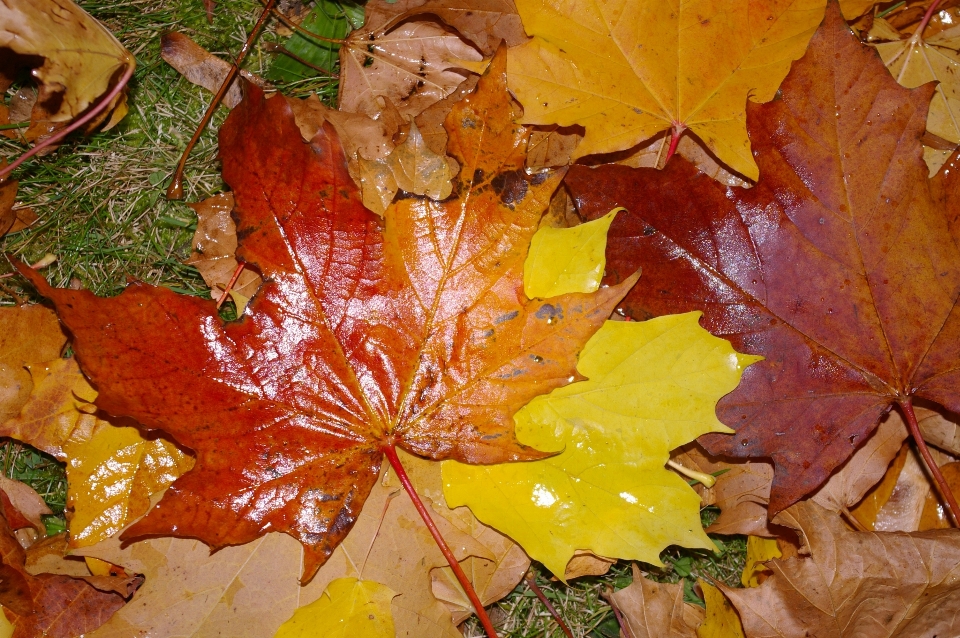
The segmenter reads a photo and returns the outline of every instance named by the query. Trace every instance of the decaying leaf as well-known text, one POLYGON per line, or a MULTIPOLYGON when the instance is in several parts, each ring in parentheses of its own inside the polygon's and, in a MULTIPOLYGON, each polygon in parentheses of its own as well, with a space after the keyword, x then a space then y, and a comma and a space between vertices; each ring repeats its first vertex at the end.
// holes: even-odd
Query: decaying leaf
POLYGON ((72 638, 94 630, 110 618, 113 613, 124 605, 124 599, 129 597, 140 583, 140 579, 112 579, 100 577, 90 577, 89 581, 56 574, 33 575, 25 570, 25 552, 13 535, 5 517, 0 515, 0 599, 4 613, 14 626, 13 638, 32 638, 38 636, 53 638, 72 638))
POLYGON ((633 638, 693 638, 696 634, 696 630, 705 617, 704 608, 684 603, 683 598, 683 586, 679 584, 657 583, 645 578, 634 563, 633 568, 633 583, 629 586, 606 596, 610 603, 620 612, 628 627, 633 638))
POLYGON ((926 499, 931 491, 931 484, 922 460, 917 452, 908 446, 904 461, 889 496, 879 509, 871 529, 884 532, 913 532, 918 530, 926 499))
POLYGON ((917 407, 915 410, 921 432, 926 442, 954 455, 960 455, 960 416, 953 413, 946 413, 917 407))
POLYGON ((836 9, 832 7, 804 57, 794 65, 781 88, 782 99, 748 108, 748 124, 762 178, 753 189, 724 188, 680 160, 671 160, 663 171, 614 167, 572 168, 565 181, 585 218, 593 219, 620 205, 627 209, 613 223, 608 240, 608 282, 643 268, 646 285, 637 287, 621 307, 635 319, 702 308, 706 328, 729 339, 739 351, 766 356, 766 360, 748 369, 739 388, 722 400, 718 409, 721 420, 738 431, 732 438, 710 435, 700 439, 709 452, 737 457, 771 458, 776 467, 770 506, 773 513, 817 489, 857 448, 893 403, 906 396, 931 400, 950 409, 960 408, 960 371, 956 368, 960 314, 955 309, 960 290, 960 252, 952 234, 953 217, 931 199, 920 147, 932 85, 907 91, 881 72, 879 58, 850 33, 836 9))
MULTIPOLYGON (((940 495, 935 490, 931 490, 927 495, 918 527, 918 531, 924 531, 934 529, 947 529, 952 527, 952 519, 948 513, 940 495)), ((952 462, 939 466, 949 489, 955 494, 960 492, 960 462, 952 462)))
POLYGON ((690 129, 726 166, 754 181, 758 176, 746 132, 744 107, 748 97, 759 103, 772 99, 792 60, 800 57, 823 14, 824 0, 798 0, 776 3, 746 3, 735 0, 701 3, 607 1, 550 3, 539 0, 519 0, 518 7, 525 29, 534 40, 510 50, 508 70, 510 88, 524 106, 524 123, 536 124, 583 125, 586 134, 573 154, 573 158, 627 149, 665 129, 690 129))
POLYGON ((148 511, 150 495, 161 492, 192 465, 192 460, 169 441, 156 437, 146 440, 134 426, 115 420, 116 425, 106 421, 93 404, 97 394, 81 373, 75 359, 61 359, 29 366, 33 379, 33 393, 19 415, 0 426, 0 433, 18 439, 67 462, 68 490, 68 508, 70 515, 71 544, 75 547, 95 543, 119 531, 148 511))
POLYGON ((560 454, 534 462, 477 467, 449 461, 443 464, 444 492, 449 504, 468 505, 480 520, 510 536, 560 578, 576 549, 589 550, 599 555, 639 560, 660 566, 659 552, 669 544, 713 549, 713 545, 703 533, 699 521, 699 497, 680 477, 664 468, 670 450, 691 441, 701 433, 729 431, 714 416, 716 401, 736 386, 743 369, 757 359, 735 353, 726 341, 717 339, 698 326, 699 312, 638 322, 608 322, 591 339, 580 354, 577 371, 588 379, 534 399, 515 415, 520 442, 560 454))
POLYGON ((507 46, 517 46, 527 39, 513 0, 398 0, 392 3, 381 0, 368 3, 368 25, 391 25, 407 19, 426 14, 435 16, 455 29, 478 48, 483 55, 492 57, 501 41, 507 46))
MULTIPOLYGON (((46 528, 41 517, 53 513, 37 492, 27 484, 7 478, 6 476, 0 475, 0 490, 18 514, 23 518, 41 535, 46 535, 46 528)), ((8 510, 7 515, 8 524, 10 521, 10 514, 8 510)), ((18 526, 10 525, 15 532, 18 526)))
POLYGON ((387 587, 374 581, 351 578, 341 578, 331 582, 324 591, 320 598, 309 605, 298 609, 292 618, 283 624, 275 635, 275 638, 311 638, 318 636, 333 638, 395 638, 396 634, 390 610, 391 600, 398 594, 387 587))
MULTIPOLYGON (((917 33, 906 39, 876 45, 877 50, 893 77, 904 87, 913 88, 929 82, 936 82, 936 89, 930 104, 927 120, 927 130, 943 139, 955 144, 960 143, 960 57, 957 50, 960 45, 960 28, 943 31, 926 39, 917 33)), ((952 152, 925 147, 924 154, 931 176, 937 173, 952 152)))
POLYGON ((758 588, 743 589, 721 588, 739 612, 746 634, 752 638, 795 636, 815 636, 819 638, 837 638, 862 635, 895 637, 950 636, 960 631, 960 587, 960 534, 955 530, 932 531, 918 534, 862 532, 849 531, 839 518, 809 501, 803 501, 780 514, 774 521, 799 531, 809 555, 768 562, 774 574, 758 588))
POLYGON ((176 481, 153 510, 122 535, 125 539, 161 534, 199 538, 215 549, 252 541, 272 529, 298 538, 306 548, 302 580, 308 581, 348 533, 379 473, 383 445, 394 445, 427 458, 489 463, 544 457, 515 440, 513 413, 535 396, 569 383, 579 350, 635 280, 588 295, 572 294, 544 301, 529 301, 522 294, 522 266, 530 239, 560 177, 552 173, 528 174, 522 169, 528 131, 515 123, 516 109, 505 99, 505 59, 498 57, 474 94, 457 104, 448 119, 449 150, 463 167, 454 187, 459 196, 440 202, 418 197, 401 198, 381 219, 362 207, 331 126, 306 145, 284 98, 267 99, 253 86, 220 130, 224 178, 233 187, 240 240, 237 256, 258 269, 266 280, 240 322, 222 322, 212 301, 178 295, 167 289, 134 283, 116 298, 100 299, 87 292, 53 288, 22 263, 19 268, 55 304, 73 336, 78 359, 100 392, 96 404, 111 414, 131 416, 148 429, 162 429, 197 454, 196 466, 176 481))
POLYGON ((403 118, 414 117, 432 104, 451 94, 466 77, 466 73, 458 70, 460 60, 479 61, 482 55, 458 35, 433 22, 425 21, 406 21, 395 24, 393 19, 399 15, 386 0, 373 0, 367 4, 366 22, 363 27, 350 33, 340 51, 340 78, 338 103, 340 110, 375 116, 380 109, 376 98, 386 98, 396 105, 403 118))
MULTIPOLYGON (((207 51, 185 35, 174 31, 161 36, 161 57, 189 81, 212 92, 218 92, 232 65, 207 51)), ((222 102, 227 108, 233 108, 243 99, 239 77, 231 85, 224 96, 222 102)))
POLYGON ((66 338, 54 313, 48 308, 38 305, 0 308, 0 425, 17 416, 28 400, 33 389, 33 383, 30 374, 23 366, 58 358, 66 342, 66 338))
POLYGON ((359 159, 359 172, 361 192, 364 205, 373 212, 383 215, 398 191, 425 196, 437 200, 445 199, 452 191, 451 179, 453 172, 444 157, 433 152, 425 143, 415 122, 411 120, 405 141, 397 146, 386 158, 373 160, 359 159))
MULTIPOLYGON (((139 541, 122 548, 116 536, 95 546, 75 550, 77 554, 96 557, 145 575, 147 580, 134 599, 94 636, 98 638, 128 638, 138 632, 156 638, 172 638, 176 636, 255 638, 272 635, 297 609, 318 599, 329 583, 346 577, 379 582, 399 593, 389 604, 398 636, 405 638, 456 638, 459 634, 454 623, 470 614, 454 611, 448 601, 434 597, 436 569, 446 563, 395 476, 388 471, 376 483, 354 528, 310 583, 302 587, 290 576, 302 569, 303 549, 289 536, 271 533, 251 543, 214 552, 198 541, 170 538, 139 541)), ((464 508, 452 511, 443 506, 438 465, 401 453, 403 462, 440 528, 487 605, 512 591, 530 563, 512 542, 479 524, 464 508)))
MULTIPOLYGON (((198 215, 197 227, 192 242, 191 256, 185 263, 195 266, 200 272, 205 282, 211 289, 211 298, 218 300, 235 273, 238 263, 234 255, 237 247, 236 225, 231 216, 234 206, 234 199, 232 193, 221 193, 196 203, 188 204, 198 215)), ((230 290, 238 309, 238 314, 242 314, 246 300, 252 297, 262 283, 262 278, 255 272, 245 267, 230 290)))
MULTIPOLYGON (((118 80, 122 72, 135 64, 134 58, 109 31, 70 0, 9 0, 0 5, 0 48, 7 48, 23 56, 41 56, 44 63, 31 72, 40 84, 39 96, 33 109, 31 126, 24 134, 30 141, 47 134, 84 112, 118 80), (46 110, 51 103, 57 110, 46 110)), ((100 122, 116 109, 110 123, 118 121, 126 111, 125 93, 121 93, 100 117, 100 122)), ((6 90, 13 78, 12 69, 3 69, 2 73, 8 77, 0 83, 6 90)))

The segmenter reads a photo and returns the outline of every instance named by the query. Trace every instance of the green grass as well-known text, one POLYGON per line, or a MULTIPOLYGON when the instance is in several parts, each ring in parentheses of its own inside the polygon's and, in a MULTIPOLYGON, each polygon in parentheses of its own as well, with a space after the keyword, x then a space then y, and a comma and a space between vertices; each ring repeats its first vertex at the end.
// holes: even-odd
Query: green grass
MULTIPOLYGON (((159 37, 171 29, 184 33, 209 50, 227 58, 240 48, 262 5, 252 0, 218 0, 213 25, 207 23, 201 0, 127 0, 104 2, 87 0, 79 3, 108 26, 136 57, 139 66, 131 86, 130 113, 116 129, 70 140, 53 154, 27 162, 15 175, 21 181, 17 202, 33 207, 41 221, 31 229, 0 238, 0 250, 32 263, 48 252, 57 255, 58 261, 43 272, 55 286, 65 286, 74 281, 100 295, 118 294, 130 277, 204 297, 209 293, 195 269, 185 265, 196 216, 183 202, 168 202, 163 194, 182 151, 211 95, 189 83, 160 59, 159 37)), ((567 586, 552 580, 542 567, 534 565, 537 581, 579 637, 608 638, 620 635, 615 617, 603 597, 605 591, 623 588, 632 582, 629 562, 618 562, 606 576, 577 579, 567 586)), ((671 548, 663 553, 664 568, 641 565, 649 577, 665 582, 684 582, 689 601, 697 602, 693 582, 703 573, 737 587, 745 556, 744 538, 723 539, 720 554, 671 548)), ((4 474, 34 486, 57 514, 47 520, 51 533, 63 530, 66 483, 63 465, 48 456, 10 440, 0 446, 4 474)), ((492 617, 505 638, 563 635, 527 586, 521 584, 505 599, 491 608, 492 617)), ((187 202, 198 200, 224 189, 216 155, 216 130, 227 113, 221 108, 189 159, 184 185, 187 202)), ((328 105, 336 101, 336 81, 321 78, 301 80, 280 86, 285 93, 302 96, 316 91, 328 105)), ((16 304, 16 297, 39 302, 34 292, 17 277, 0 280, 0 305, 16 304)), ((264 76, 272 59, 259 45, 244 66, 264 76)), ((0 137, 0 153, 11 159, 25 150, 24 145, 0 137)), ((483 636, 473 619, 464 625, 465 636, 483 636)), ((261 41, 278 42, 271 25, 261 41)), ((0 273, 9 272, 9 264, 0 259, 0 273)), ((704 510, 707 523, 716 511, 704 510)))

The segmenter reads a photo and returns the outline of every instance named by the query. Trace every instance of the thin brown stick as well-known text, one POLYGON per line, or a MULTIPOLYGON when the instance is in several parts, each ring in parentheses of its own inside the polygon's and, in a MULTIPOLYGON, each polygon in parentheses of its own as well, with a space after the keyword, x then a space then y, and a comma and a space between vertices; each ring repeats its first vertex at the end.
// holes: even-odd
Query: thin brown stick
POLYGON ((568 638, 573 638, 573 634, 556 608, 552 604, 535 582, 535 578, 529 571, 524 575, 524 580, 527 585, 544 605, 550 614, 568 638))
POLYGON ((952 492, 930 452, 920 430, 910 396, 900 400, 899 404, 904 414, 910 432, 937 486, 947 505, 956 526, 960 527, 960 508, 952 492))
POLYGON ((499 638, 473 586, 468 579, 455 556, 441 535, 426 507, 415 490, 399 459, 393 444, 384 444, 382 449, 428 529, 474 607, 478 617, 487 634, 488 638, 499 638))
POLYGON ((631 628, 612 599, 613 590, 611 587, 607 586, 603 596, 608 602, 613 611, 621 632, 625 638, 634 638, 631 628))
POLYGON ((268 0, 261 15, 234 61, 220 88, 214 97, 182 155, 166 193, 167 200, 181 200, 183 196, 183 189, 182 182, 185 165, 190 153, 209 122, 215 110, 222 100, 225 94, 239 72, 240 65, 251 47, 256 37, 270 13, 276 0, 268 0))
POLYGON ((0 180, 28 159, 44 149, 60 141, 68 135, 86 124, 102 113, 124 88, 128 83, 134 72, 135 68, 133 64, 127 64, 124 72, 113 88, 109 91, 84 115, 65 128, 50 137, 39 142, 31 149, 21 155, 14 161, 0 171, 0 180))

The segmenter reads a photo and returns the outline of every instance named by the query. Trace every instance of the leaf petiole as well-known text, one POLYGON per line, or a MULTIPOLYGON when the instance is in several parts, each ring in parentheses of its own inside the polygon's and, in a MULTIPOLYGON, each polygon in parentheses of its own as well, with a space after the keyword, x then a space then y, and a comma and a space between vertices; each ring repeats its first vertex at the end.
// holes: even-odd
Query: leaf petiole
POLYGON ((910 396, 900 400, 899 404, 904 414, 910 433, 920 452, 938 488, 946 503, 956 526, 960 527, 960 507, 938 466, 934 460, 920 431, 917 419, 913 409, 912 401, 910 396))
POLYGON ((446 543, 435 524, 429 512, 417 493, 401 463, 393 444, 385 444, 381 449, 389 461, 433 538, 446 559, 468 597, 473 604, 478 617, 487 634, 488 638, 499 638, 475 590, 464 572, 455 556, 446 543))

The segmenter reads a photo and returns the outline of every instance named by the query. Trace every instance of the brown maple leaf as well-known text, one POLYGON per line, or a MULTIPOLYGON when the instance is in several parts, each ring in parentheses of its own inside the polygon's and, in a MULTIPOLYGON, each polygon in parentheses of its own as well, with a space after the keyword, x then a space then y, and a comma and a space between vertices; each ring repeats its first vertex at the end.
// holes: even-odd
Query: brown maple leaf
POLYGON ((532 398, 574 380, 577 353, 636 279, 589 294, 572 294, 547 300, 527 300, 522 291, 522 268, 529 242, 560 178, 560 172, 525 173, 523 166, 528 131, 515 123, 519 110, 505 91, 505 55, 497 57, 475 93, 456 105, 447 121, 451 153, 463 168, 454 184, 454 196, 442 202, 410 196, 393 204, 382 219, 363 208, 332 127, 327 125, 306 145, 283 97, 268 100, 253 86, 219 133, 224 176, 235 194, 240 259, 257 267, 265 281, 239 322, 223 323, 211 302, 138 283, 110 300, 51 286, 21 264, 20 269, 54 304, 73 336, 77 358, 99 390, 98 405, 111 414, 131 416, 149 429, 162 429, 198 454, 195 468, 176 481, 155 508, 125 532, 123 538, 160 534, 198 538, 214 548, 248 542, 270 531, 285 531, 305 546, 304 580, 309 580, 351 528, 379 472, 384 447, 392 445, 431 459, 486 464, 544 456, 517 443, 512 414, 532 398))
POLYGON ((960 254, 957 231, 930 196, 920 146, 932 85, 906 91, 891 79, 874 51, 858 43, 833 5, 805 55, 793 68, 781 87, 782 100, 748 107, 748 125, 761 181, 752 189, 721 186, 682 160, 671 161, 663 171, 609 167, 572 169, 566 180, 582 214, 594 219, 616 206, 626 206, 611 228, 606 261, 613 281, 642 266, 645 284, 633 291, 622 307, 635 319, 702 308, 705 328, 730 340, 738 351, 766 356, 766 360, 747 369, 739 388, 719 402, 718 414, 736 435, 706 435, 700 440, 712 454, 772 459, 776 468, 770 505, 774 514, 815 489, 861 445, 891 404, 919 396, 956 411, 960 406, 960 254))
POLYGON ((3 611, 14 626, 13 638, 31 638, 38 636, 53 638, 71 638, 94 630, 108 620, 113 613, 125 604, 125 599, 132 595, 142 581, 139 577, 89 577, 90 580, 54 574, 31 575, 25 568, 26 553, 14 536, 8 521, 8 508, 0 508, 0 602, 3 606, 3 611))

